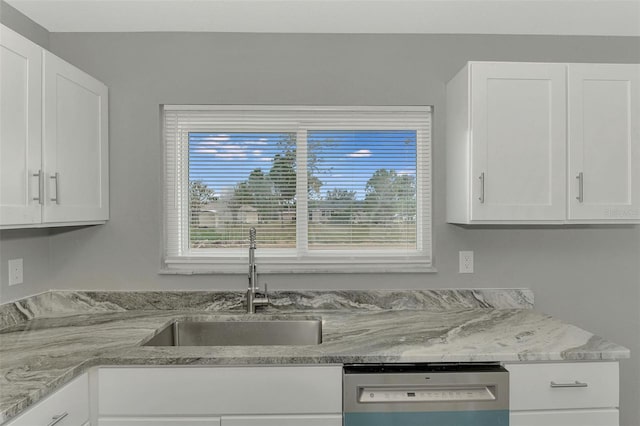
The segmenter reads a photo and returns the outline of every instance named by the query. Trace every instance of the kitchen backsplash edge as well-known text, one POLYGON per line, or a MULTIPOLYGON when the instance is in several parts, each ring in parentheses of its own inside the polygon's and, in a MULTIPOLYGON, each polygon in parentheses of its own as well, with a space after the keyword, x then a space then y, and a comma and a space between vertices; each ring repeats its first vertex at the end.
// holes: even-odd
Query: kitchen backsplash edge
MULTIPOLYGON (((273 291, 269 293, 270 303, 267 312, 303 310, 307 309, 320 310, 350 309, 354 310, 426 309, 436 311, 460 309, 532 309, 534 305, 534 295, 530 289, 432 289, 428 290, 320 290, 273 291)), ((54 290, 0 305, 0 329, 38 318, 83 314, 117 312, 133 310, 183 310, 206 311, 237 311, 242 314, 245 293, 240 291, 85 291, 54 290)))

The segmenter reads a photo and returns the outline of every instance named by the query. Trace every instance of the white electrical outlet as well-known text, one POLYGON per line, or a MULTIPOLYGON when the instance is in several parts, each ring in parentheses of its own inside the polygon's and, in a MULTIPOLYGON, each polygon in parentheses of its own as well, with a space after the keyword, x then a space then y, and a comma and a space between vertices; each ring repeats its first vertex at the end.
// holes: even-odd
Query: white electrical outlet
POLYGON ((459 251, 459 273, 474 273, 474 251, 459 251))
POLYGON ((12 259, 8 261, 9 279, 9 284, 10 286, 24 283, 23 282, 23 258, 17 259, 12 259))

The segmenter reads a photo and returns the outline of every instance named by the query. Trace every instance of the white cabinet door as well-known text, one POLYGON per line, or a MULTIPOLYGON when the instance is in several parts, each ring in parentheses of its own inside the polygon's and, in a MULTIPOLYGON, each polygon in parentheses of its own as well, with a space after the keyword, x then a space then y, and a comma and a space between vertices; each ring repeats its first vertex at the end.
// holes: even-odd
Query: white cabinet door
POLYGON ((108 98, 106 86, 90 76, 52 54, 44 51, 44 162, 46 173, 47 202, 44 209, 43 220, 51 223, 108 220, 108 98))
POLYGON ((342 417, 339 413, 335 415, 296 415, 260 416, 222 416, 221 426, 342 426, 342 417))
POLYGON ((4 26, 0 26, 0 206, 0 225, 16 225, 41 223, 41 207, 38 200, 43 198, 39 175, 41 171, 41 135, 42 117, 41 113, 42 95, 42 48, 33 43, 4 26))
POLYGON ((606 64, 569 64, 569 173, 568 177, 569 199, 569 220, 582 221, 640 221, 640 65, 606 64))
POLYGON ((331 414, 340 413, 342 409, 342 366, 255 366, 233 367, 132 367, 100 368, 98 383, 98 412, 101 419, 120 417, 218 416, 225 413, 242 415, 289 414, 305 415, 309 413, 320 414, 331 414))
POLYGON ((89 395, 88 374, 85 373, 60 389, 50 396, 12 421, 11 421, 4 426, 35 426, 52 424, 55 422, 56 426, 73 426, 84 425, 89 419, 89 395))
POLYGON ((619 413, 617 409, 609 409, 607 410, 573 410, 551 411, 542 411, 510 412, 510 426, 619 426, 619 413))
POLYGON ((472 63, 470 84, 471 122, 471 214, 472 221, 561 221, 566 219, 565 195, 566 157, 566 64, 504 63, 472 63))
POLYGON ((220 426, 220 418, 215 417, 201 418, 177 417, 169 417, 165 418, 159 417, 132 417, 128 418, 99 419, 98 426, 179 426, 220 426))

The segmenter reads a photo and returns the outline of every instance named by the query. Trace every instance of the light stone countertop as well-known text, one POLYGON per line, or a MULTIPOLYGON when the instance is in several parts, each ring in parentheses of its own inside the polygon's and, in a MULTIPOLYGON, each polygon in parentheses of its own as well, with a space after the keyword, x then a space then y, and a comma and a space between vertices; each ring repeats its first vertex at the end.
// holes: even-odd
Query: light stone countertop
POLYGON ((577 327, 532 310, 532 294, 515 292, 505 297, 474 291, 443 290, 441 294, 418 292, 352 292, 281 292, 274 295, 274 307, 265 313, 249 316, 238 311, 241 293, 225 293, 211 301, 210 292, 205 304, 190 301, 198 310, 176 306, 184 302, 184 294, 167 303, 171 296, 161 297, 159 293, 144 293, 144 303, 139 300, 142 293, 122 293, 115 296, 111 293, 57 292, 5 308, 5 318, 13 317, 0 332, 0 423, 12 418, 91 367, 105 365, 230 365, 419 362, 555 361, 574 360, 615 360, 630 357, 628 349, 605 340, 577 327), (323 343, 311 346, 159 347, 139 346, 165 325, 176 319, 213 320, 239 320, 284 317, 322 318, 323 343), (53 316, 43 306, 57 303, 64 316, 53 316), (10 309, 16 309, 30 321, 18 321, 10 309), (397 306, 387 306, 401 300, 397 306))

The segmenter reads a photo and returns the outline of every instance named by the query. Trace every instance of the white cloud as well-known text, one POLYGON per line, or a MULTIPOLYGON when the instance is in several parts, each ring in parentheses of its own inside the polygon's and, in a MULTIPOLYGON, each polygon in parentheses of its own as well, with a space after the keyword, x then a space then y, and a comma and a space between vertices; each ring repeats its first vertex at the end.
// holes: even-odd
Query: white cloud
POLYGON ((262 161, 269 162, 273 160, 273 158, 269 157, 263 157, 259 159, 262 161))
POLYGON ((368 157, 371 157, 372 155, 371 151, 366 149, 363 149, 346 155, 349 157, 356 158, 368 157))
POLYGON ((198 153, 205 153, 214 154, 218 153, 218 150, 214 149, 198 149, 194 151, 198 153))
POLYGON ((263 151, 264 150, 257 149, 255 150, 253 150, 252 153, 254 156, 258 156, 262 155, 263 151))
POLYGON ((221 142, 227 141, 231 140, 229 135, 219 134, 221 135, 211 136, 207 136, 199 138, 198 139, 199 142, 203 144, 215 144, 221 142))

